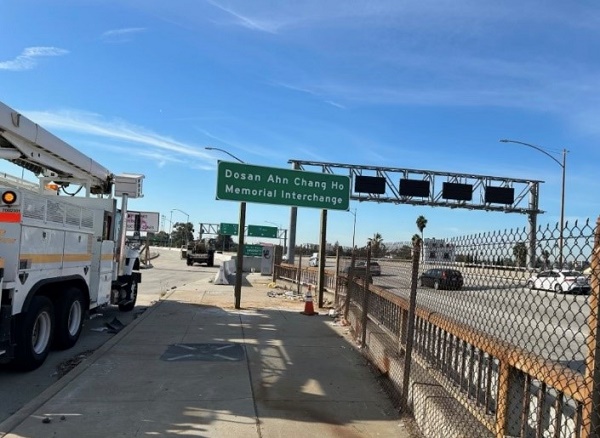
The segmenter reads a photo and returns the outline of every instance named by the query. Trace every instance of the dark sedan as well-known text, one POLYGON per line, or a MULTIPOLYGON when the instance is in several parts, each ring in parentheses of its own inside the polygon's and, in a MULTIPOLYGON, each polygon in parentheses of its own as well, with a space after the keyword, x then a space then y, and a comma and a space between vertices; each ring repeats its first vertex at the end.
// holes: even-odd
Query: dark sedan
POLYGON ((442 289, 461 289, 463 285, 463 277, 460 271, 453 269, 441 269, 438 268, 434 269, 430 269, 423 272, 419 278, 421 287, 432 287, 437 290, 442 289))

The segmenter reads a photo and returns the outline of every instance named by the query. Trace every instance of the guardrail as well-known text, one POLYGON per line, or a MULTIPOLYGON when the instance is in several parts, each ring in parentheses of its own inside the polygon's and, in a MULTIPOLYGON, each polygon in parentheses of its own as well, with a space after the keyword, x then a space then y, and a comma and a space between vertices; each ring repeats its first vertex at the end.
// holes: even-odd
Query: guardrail
MULTIPOLYGON (((336 274, 340 269, 339 258, 335 270, 325 270, 324 286, 336 296, 335 304, 344 310, 344 315, 365 346, 364 352, 392 382, 398 403, 403 392, 410 392, 411 388, 402 388, 402 358, 407 352, 407 340, 412 339, 413 351, 409 360, 427 370, 437 383, 448 393, 487 430, 486 434, 491 437, 575 437, 588 438, 600 436, 600 370, 597 337, 600 330, 598 316, 600 292, 600 254, 599 219, 593 237, 591 291, 585 300, 589 313, 585 316, 580 308, 571 312, 574 317, 585 317, 585 324, 580 334, 585 334, 585 344, 573 347, 584 356, 581 367, 575 368, 562 357, 552 357, 556 350, 540 353, 516 344, 421 303, 417 304, 414 315, 414 329, 409 333, 410 302, 408 298, 378 285, 371 285, 336 274), (377 332, 385 334, 385 349, 369 344, 370 334, 377 332)), ((291 264, 276 267, 275 277, 291 279, 297 282, 317 285, 317 268, 299 269, 291 264)), ((524 288, 524 275, 509 276, 515 287, 524 288)), ((468 267, 476 274, 485 277, 491 275, 487 268, 468 267)), ((549 345, 560 341, 551 339, 545 342, 549 345)), ((417 397, 413 391, 412 407, 417 397)), ((457 417, 455 421, 469 421, 457 417)), ((502 285, 507 281, 503 275, 502 285)), ((555 338, 561 339, 558 331, 555 338)), ((548 306, 553 306, 549 298, 548 306)))

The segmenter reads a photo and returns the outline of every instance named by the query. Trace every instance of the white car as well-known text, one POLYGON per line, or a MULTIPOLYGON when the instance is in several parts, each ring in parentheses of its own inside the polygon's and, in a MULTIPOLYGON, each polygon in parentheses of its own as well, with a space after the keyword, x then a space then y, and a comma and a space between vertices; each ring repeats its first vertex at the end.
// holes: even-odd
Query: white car
POLYGON ((576 293, 589 293, 591 289, 588 278, 579 271, 553 269, 553 270, 542 271, 528 279, 527 284, 531 289, 537 289, 553 291, 559 293, 565 293, 569 292, 576 293))
POLYGON ((309 261, 308 263, 309 267, 317 267, 319 263, 318 253, 313 253, 311 257, 310 256, 309 261))

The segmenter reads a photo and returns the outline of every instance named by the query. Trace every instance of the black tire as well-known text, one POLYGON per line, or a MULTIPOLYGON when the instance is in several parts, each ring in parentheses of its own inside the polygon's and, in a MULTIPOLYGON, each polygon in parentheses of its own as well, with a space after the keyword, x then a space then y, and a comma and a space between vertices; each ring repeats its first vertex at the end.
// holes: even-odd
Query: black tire
POLYGON ((85 313, 85 300, 82 292, 79 288, 72 287, 67 290, 64 296, 57 305, 55 312, 54 346, 59 349, 68 349, 75 345, 80 336, 82 330, 85 313))
POLYGON ((560 284, 557 283, 554 288, 554 290, 557 294, 560 293, 564 293, 564 292, 560 284))
POLYGON ((531 280, 530 279, 527 283, 527 285, 530 289, 534 289, 534 282, 531 280))
POLYGON ((50 350, 54 324, 54 308, 50 299, 43 296, 34 296, 26 313, 20 322, 17 330, 17 334, 14 367, 20 370, 27 371, 33 370, 41 366, 47 357, 50 350))
POLYGON ((133 310, 135 306, 137 300, 138 288, 138 284, 136 280, 132 278, 129 286, 128 297, 128 304, 119 304, 119 310, 125 312, 133 310))
POLYGON ((186 261, 187 266, 192 266, 193 264, 192 260, 188 258, 186 261))
POLYGON ((440 281, 439 280, 435 280, 433 284, 433 288, 436 290, 439 290, 441 287, 440 281))

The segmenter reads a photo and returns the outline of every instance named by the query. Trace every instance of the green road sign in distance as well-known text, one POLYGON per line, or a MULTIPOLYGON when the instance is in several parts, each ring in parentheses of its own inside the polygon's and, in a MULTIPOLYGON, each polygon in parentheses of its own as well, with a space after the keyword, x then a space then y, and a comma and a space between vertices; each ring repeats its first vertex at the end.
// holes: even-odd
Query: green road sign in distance
POLYGON ((216 199, 281 205, 336 210, 348 210, 350 197, 350 177, 339 175, 251 165, 234 162, 219 161, 216 199))
POLYGON ((247 256, 257 256, 262 257, 262 249, 263 251, 262 245, 244 245, 244 255, 247 256))
POLYGON ((219 229, 219 234, 222 235, 236 235, 239 233, 239 229, 238 224, 226 223, 221 223, 219 229))
POLYGON ((277 227, 261 226, 252 225, 248 225, 247 232, 248 237, 258 237, 273 238, 277 238, 277 227))

